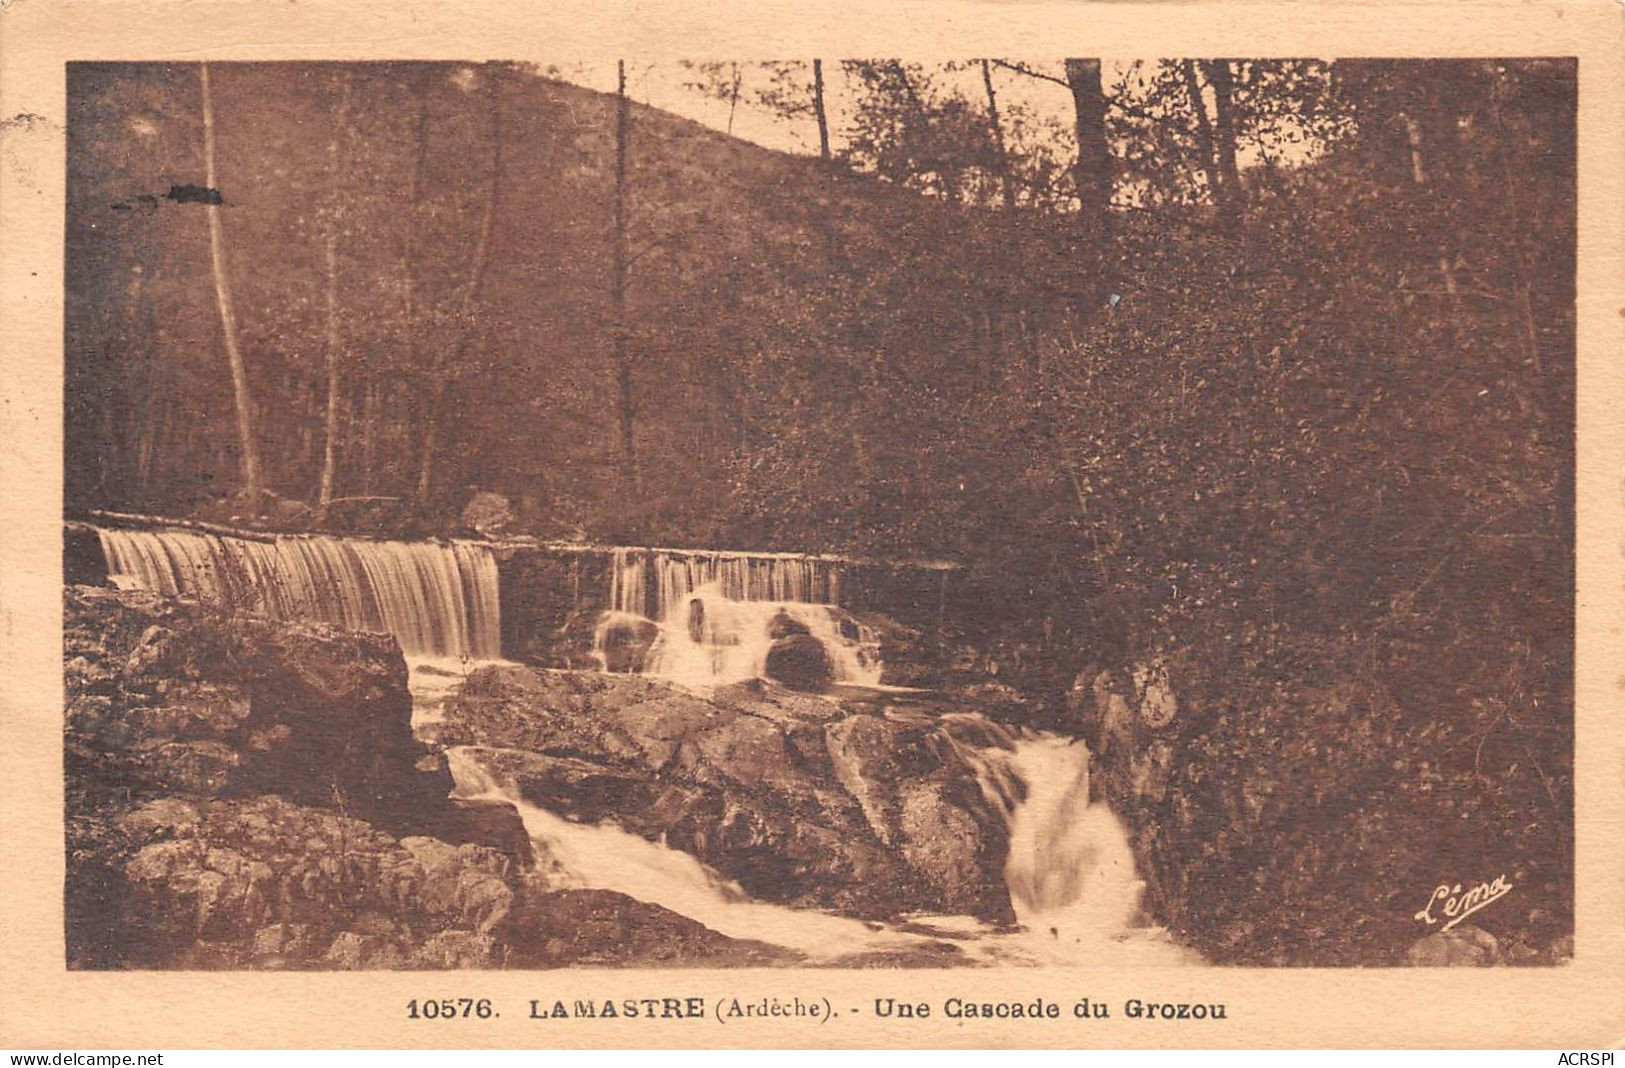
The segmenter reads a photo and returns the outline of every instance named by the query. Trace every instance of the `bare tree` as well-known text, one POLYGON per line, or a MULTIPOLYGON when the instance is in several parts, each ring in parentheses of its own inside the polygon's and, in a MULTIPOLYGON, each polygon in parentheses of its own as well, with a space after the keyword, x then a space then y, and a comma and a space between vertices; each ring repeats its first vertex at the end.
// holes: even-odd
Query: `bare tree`
POLYGON ((338 249, 344 218, 344 168, 343 149, 354 77, 347 70, 340 78, 339 97, 329 147, 329 199, 324 240, 326 324, 325 337, 327 388, 325 410, 324 449, 317 504, 325 508, 332 500, 335 474, 340 401, 341 330, 338 291, 338 249))
POLYGON ((1067 58, 1065 62, 1066 82, 1073 98, 1077 149, 1074 165, 1075 186, 1083 225, 1092 232, 1099 233, 1106 228, 1112 191, 1111 162, 1105 127, 1106 104, 1102 87, 1100 59, 1067 58))
POLYGON ((238 344, 236 318, 229 281, 220 214, 221 198, 218 191, 216 166, 215 123, 209 69, 207 61, 199 64, 204 145, 206 207, 215 295, 221 321, 223 337, 232 376, 244 494, 256 504, 263 488, 254 409, 246 366, 238 344))
POLYGON ((1209 116, 1196 60, 1185 60, 1180 63, 1190 109, 1195 120, 1202 173, 1207 181, 1209 195, 1215 204, 1219 203, 1224 195, 1222 174, 1218 164, 1216 144, 1212 122, 1209 116))
POLYGON ((989 124, 993 142, 1003 202, 1006 209, 1013 209, 1015 205, 1015 193, 1010 172, 1007 147, 999 114, 997 100, 991 72, 991 60, 981 59, 980 64, 987 100, 989 124))
POLYGON ((475 315, 488 266, 502 169, 501 88, 500 71, 495 65, 487 65, 485 77, 489 104, 491 149, 488 168, 488 179, 475 247, 461 298, 459 319, 460 333, 454 360, 450 368, 437 355, 431 368, 430 390, 415 498, 421 504, 427 502, 432 484, 433 467, 438 447, 439 428, 443 421, 449 377, 460 368, 476 331, 475 315))
POLYGON ((635 436, 635 419, 636 413, 633 376, 628 344, 626 313, 626 288, 628 261, 627 236, 627 149, 629 130, 629 103, 626 93, 625 61, 618 61, 618 77, 616 103, 616 132, 615 183, 611 294, 613 314, 612 339, 618 386, 618 404, 623 473, 627 488, 634 488, 638 481, 635 436))
POLYGON ((1229 60, 1214 60, 1206 63, 1206 73, 1214 94, 1214 137, 1218 169, 1222 177, 1224 201, 1230 209, 1232 217, 1240 201, 1241 190, 1237 162, 1237 138, 1232 75, 1229 60))
MULTIPOLYGON (((417 282, 417 261, 428 160, 430 100, 433 67, 423 65, 416 86, 416 112, 413 122, 413 163, 409 173, 405 214, 405 237, 400 265, 402 281, 401 334, 406 353, 405 366, 415 373, 419 365, 419 338, 422 332, 418 321, 417 282)), ((378 433, 379 377, 374 371, 369 377, 364 397, 363 480, 365 493, 372 494, 375 489, 376 457, 375 452, 378 433)))
POLYGON ((830 141, 825 101, 825 88, 822 63, 821 59, 813 59, 812 63, 813 73, 813 106, 819 133, 820 151, 820 158, 827 162, 831 157, 830 141))

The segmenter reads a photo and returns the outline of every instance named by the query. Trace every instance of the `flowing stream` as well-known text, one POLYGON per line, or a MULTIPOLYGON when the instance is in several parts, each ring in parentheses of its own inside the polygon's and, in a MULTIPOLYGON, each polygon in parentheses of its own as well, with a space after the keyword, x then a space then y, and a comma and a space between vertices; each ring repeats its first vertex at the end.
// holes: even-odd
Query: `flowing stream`
POLYGON ((613 550, 608 609, 595 635, 595 653, 606 664, 606 646, 614 630, 648 620, 657 630, 644 661, 642 672, 695 690, 764 676, 775 641, 788 635, 806 635, 816 640, 828 658, 831 680, 851 685, 878 687, 882 668, 876 634, 836 607, 840 594, 840 568, 825 559, 782 554, 708 553, 622 548, 613 550))
MULTIPOLYGON (((465 749, 447 751, 459 796, 513 803, 540 853, 553 859, 558 886, 611 890, 670 909, 726 936, 763 942, 797 951, 819 964, 867 953, 894 953, 946 942, 959 946, 968 961, 989 964, 1114 965, 1195 963, 1196 957, 1141 917, 1142 883, 1137 876, 1125 829, 1105 804, 1088 802, 1087 748, 1082 743, 1044 732, 1008 735, 1008 744, 966 750, 988 799, 1007 821, 1011 844, 1005 875, 1019 927, 999 928, 971 916, 917 915, 895 925, 875 924, 816 911, 759 902, 693 856, 646 839, 610 823, 580 824, 526 802, 512 784, 498 780, 465 749)), ((992 736, 1004 730, 983 720, 992 736)))
MULTIPOLYGON (((613 890, 682 914, 726 936, 781 945, 822 963, 867 953, 903 951, 949 940, 980 962, 1072 964, 1193 962, 1195 956, 1146 923, 1128 833, 1108 807, 1089 798, 1089 754, 1082 742, 1042 732, 1012 732, 975 714, 952 714, 967 741, 956 742, 991 805, 1006 821, 1011 847, 1004 873, 1019 927, 1001 930, 971 917, 917 916, 892 926, 759 902, 693 857, 608 824, 582 825, 525 802, 511 784, 496 780, 464 750, 448 751, 458 795, 512 802, 562 885, 613 890)), ((496 562, 487 547, 471 542, 416 543, 316 536, 280 536, 261 541, 190 532, 104 529, 99 532, 112 582, 257 611, 276 618, 313 620, 395 635, 407 656, 416 727, 433 721, 471 669, 501 656, 496 562)), ((606 621, 649 620, 658 628, 644 671, 696 689, 760 675, 777 632, 810 635, 825 646, 837 682, 874 686, 882 669, 874 636, 836 608, 840 572, 826 561, 794 556, 691 553, 616 549, 606 621)))

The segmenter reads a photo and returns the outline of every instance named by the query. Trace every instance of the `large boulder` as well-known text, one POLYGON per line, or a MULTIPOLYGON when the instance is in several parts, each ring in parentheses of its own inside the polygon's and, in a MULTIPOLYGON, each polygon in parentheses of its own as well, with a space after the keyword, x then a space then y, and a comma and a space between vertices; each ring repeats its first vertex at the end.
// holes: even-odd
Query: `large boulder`
POLYGON ((610 820, 635 833, 689 852, 764 901, 832 909, 867 917, 895 917, 915 910, 972 914, 1003 923, 1013 917, 1001 874, 1006 845, 1003 819, 986 805, 974 771, 931 717, 907 719, 851 711, 831 701, 758 681, 723 687, 706 699, 645 678, 493 666, 475 673, 448 706, 443 740, 461 746, 496 780, 512 784, 527 802, 588 822, 610 820))
POLYGON ((675 966, 722 963, 755 966, 795 963, 798 955, 774 947, 731 939, 665 909, 607 891, 560 889, 497 850, 414 835, 398 839, 334 812, 265 797, 248 800, 157 800, 134 807, 111 821, 69 821, 68 953, 70 968, 300 969, 336 970, 559 967, 572 965, 675 966), (96 872, 88 885, 72 875, 96 872))
POLYGON ((594 646, 602 655, 605 672, 635 674, 644 670, 650 650, 659 634, 659 627, 651 620, 622 613, 606 613, 607 618, 599 622, 594 638, 594 646))
POLYGON ((796 635, 808 635, 811 631, 806 624, 794 618, 781 608, 771 619, 768 626, 768 637, 775 641, 796 635))
POLYGON ((451 777, 413 737, 405 661, 393 637, 218 612, 140 591, 71 586, 65 596, 64 672, 68 699, 65 743, 69 769, 82 768, 85 785, 138 797, 176 794, 205 797, 273 793, 314 805, 341 804, 352 814, 390 828, 407 829, 447 799, 451 777))
POLYGON ((448 937, 461 943, 460 966, 493 967, 502 961, 493 933, 513 906, 519 873, 508 856, 490 849, 421 837, 398 840, 361 821, 270 796, 244 800, 152 800, 110 819, 69 818, 68 949, 72 967, 283 968, 442 967, 448 937))
POLYGON ((791 633, 774 641, 766 654, 764 670, 767 677, 797 690, 817 691, 827 688, 832 679, 832 667, 829 655, 822 642, 809 634, 791 633))
POLYGON ((802 958, 794 952, 759 942, 728 938, 670 910, 608 890, 567 889, 529 896, 508 918, 502 933, 508 948, 507 967, 535 969, 565 966, 708 967, 757 967, 800 963, 802 958))

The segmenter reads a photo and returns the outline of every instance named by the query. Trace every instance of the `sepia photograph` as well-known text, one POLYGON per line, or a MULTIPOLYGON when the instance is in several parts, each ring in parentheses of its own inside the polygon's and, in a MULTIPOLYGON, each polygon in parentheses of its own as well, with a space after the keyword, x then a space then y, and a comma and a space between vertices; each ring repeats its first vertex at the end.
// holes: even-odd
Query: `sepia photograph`
POLYGON ((804 58, 672 61, 73 62, 67 65, 64 402, 65 962, 69 970, 261 970, 1557 966, 1574 955, 1576 62, 1561 58, 1068 58, 1019 55, 955 60, 804 58))

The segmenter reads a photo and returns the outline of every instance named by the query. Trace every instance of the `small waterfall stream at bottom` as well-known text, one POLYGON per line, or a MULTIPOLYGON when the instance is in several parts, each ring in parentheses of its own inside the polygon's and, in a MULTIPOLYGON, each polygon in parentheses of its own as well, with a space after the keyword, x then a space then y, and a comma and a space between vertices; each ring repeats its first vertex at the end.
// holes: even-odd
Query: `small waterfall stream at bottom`
POLYGON ((508 801, 516 806, 528 833, 555 863, 558 888, 607 889, 672 910, 728 937, 763 942, 803 952, 814 958, 832 958, 863 952, 904 948, 919 943, 920 939, 844 917, 752 901, 744 891, 690 855, 645 839, 609 823, 594 825, 573 822, 524 801, 512 787, 497 781, 463 749, 453 748, 446 751, 459 797, 508 801))
POLYGON ((960 748, 977 771, 984 793, 1009 824, 1010 855, 1004 872, 1020 928, 999 928, 970 916, 907 916, 905 926, 885 926, 815 911, 759 902, 694 857, 609 824, 577 823, 524 801, 513 785, 498 780, 465 749, 447 750, 457 796, 514 803, 530 836, 555 863, 554 878, 559 886, 611 890, 670 909, 728 937, 764 942, 805 953, 815 963, 866 953, 897 952, 948 941, 963 949, 966 963, 1026 965, 1167 965, 1200 963, 1195 953, 1176 944, 1165 930, 1145 925, 1140 906, 1141 890, 1125 828, 1105 804, 1088 802, 1088 751, 1082 742, 1043 732, 1013 734, 976 716, 960 716, 961 721, 979 720, 995 745, 960 748))

